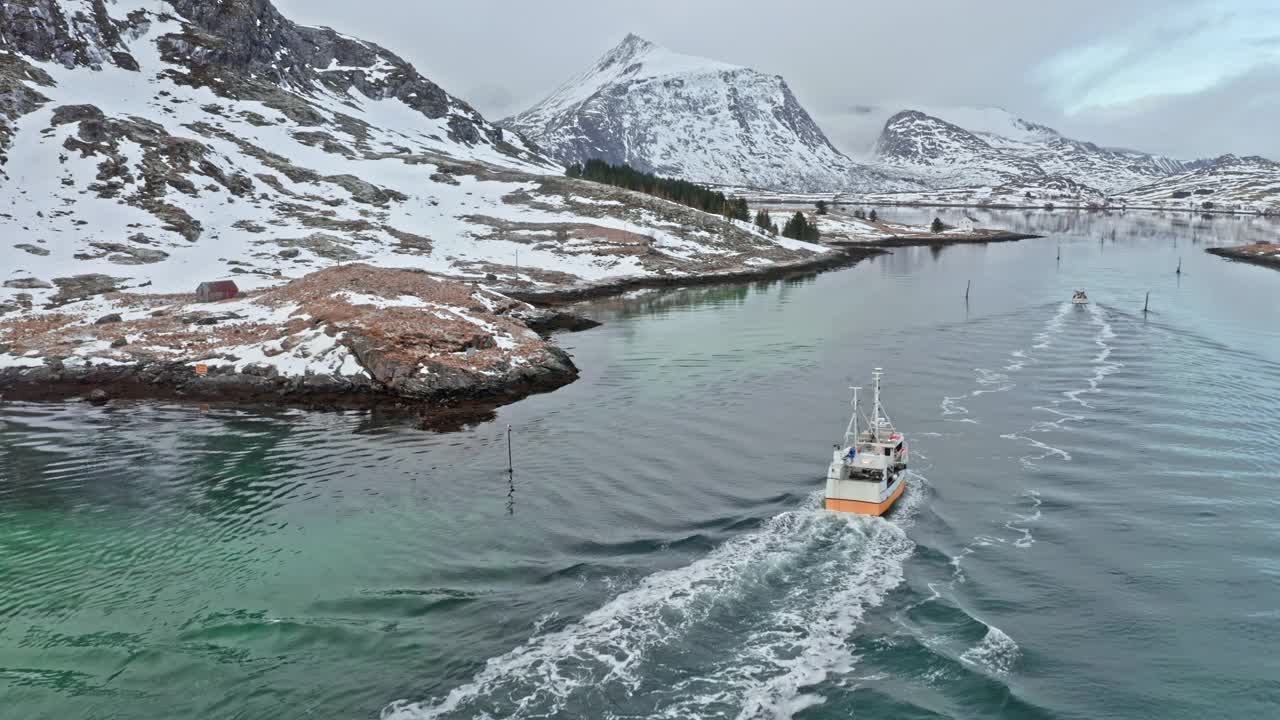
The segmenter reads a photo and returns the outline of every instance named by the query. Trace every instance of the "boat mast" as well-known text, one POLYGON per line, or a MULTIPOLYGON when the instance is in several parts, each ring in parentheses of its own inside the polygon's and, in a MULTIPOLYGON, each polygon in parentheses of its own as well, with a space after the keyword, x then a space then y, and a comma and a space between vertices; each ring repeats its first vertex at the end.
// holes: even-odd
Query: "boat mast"
POLYGON ((882 368, 875 368, 873 375, 875 383, 874 388, 874 405, 872 423, 874 438, 878 443, 879 440, 879 432, 881 423, 880 380, 883 373, 882 368))
POLYGON ((857 422, 859 413, 858 408, 858 391, 862 388, 858 387, 851 387, 853 394, 852 404, 853 410, 850 422, 847 427, 844 440, 846 445, 850 445, 851 443, 856 443, 858 432, 857 422))

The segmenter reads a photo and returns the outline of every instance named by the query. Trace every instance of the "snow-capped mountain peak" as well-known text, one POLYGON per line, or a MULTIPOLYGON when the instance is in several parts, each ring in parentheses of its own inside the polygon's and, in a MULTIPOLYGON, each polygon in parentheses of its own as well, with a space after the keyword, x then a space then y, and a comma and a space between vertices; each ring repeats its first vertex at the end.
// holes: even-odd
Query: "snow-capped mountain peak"
POLYGON ((628 34, 619 44, 605 54, 588 70, 564 83, 534 108, 513 118, 510 123, 518 129, 528 128, 540 122, 546 123, 588 101, 596 94, 613 86, 623 86, 664 77, 738 71, 744 68, 698 57, 680 54, 657 45, 635 34, 628 34))
POLYGON ((1001 107, 995 106, 979 106, 967 107, 961 106, 946 108, 921 107, 917 108, 927 114, 941 118, 980 136, 999 138, 1024 142, 1043 142, 1062 136, 1052 128, 1022 118, 1001 107))
POLYGON ((744 67, 674 52, 632 34, 606 53, 585 72, 569 80, 538 105, 501 123, 520 132, 564 164, 596 159, 625 163, 642 170, 708 183, 789 190, 830 190, 869 185, 869 173, 834 148, 782 78, 744 67))
POLYGON ((993 145, 993 135, 982 137, 960 126, 917 110, 903 110, 887 120, 875 150, 876 158, 888 168, 914 176, 938 187, 966 185, 1000 185, 1021 177, 1038 177, 1047 174, 1035 162, 993 145))
POLYGON ((742 70, 742 67, 710 59, 678 53, 658 45, 633 33, 627 35, 622 42, 602 58, 597 67, 601 71, 618 67, 619 72, 633 78, 660 77, 668 75, 708 73, 742 70))

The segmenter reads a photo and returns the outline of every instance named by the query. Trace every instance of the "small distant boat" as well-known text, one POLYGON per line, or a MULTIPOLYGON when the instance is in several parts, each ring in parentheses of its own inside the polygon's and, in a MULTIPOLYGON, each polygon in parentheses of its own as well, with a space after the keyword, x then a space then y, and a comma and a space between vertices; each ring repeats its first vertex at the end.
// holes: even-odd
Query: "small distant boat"
POLYGON ((1072 299, 1072 303, 1076 305, 1083 305, 1088 304, 1089 301, 1086 293, 1082 290, 1078 290, 1074 292, 1072 299))
POLYGON ((873 411, 870 419, 860 418, 858 391, 862 388, 853 388, 853 412, 841 444, 836 445, 827 476, 825 506, 828 510, 878 516, 885 514, 902 495, 906 485, 906 472, 908 460, 908 446, 904 435, 897 431, 885 413, 880 400, 880 381, 884 371, 877 367, 873 373, 874 381, 873 411))

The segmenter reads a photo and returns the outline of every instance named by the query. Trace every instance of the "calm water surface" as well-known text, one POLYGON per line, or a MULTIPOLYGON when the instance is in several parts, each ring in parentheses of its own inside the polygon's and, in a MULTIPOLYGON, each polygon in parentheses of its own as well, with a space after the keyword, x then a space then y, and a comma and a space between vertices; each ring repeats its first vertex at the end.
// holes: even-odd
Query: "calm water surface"
MULTIPOLYGON (((445 435, 372 414, 198 410, 175 405, 0 404, 0 718, 774 718, 1251 718, 1280 716, 1280 273, 1208 256, 1203 247, 1277 236, 1277 224, 1262 220, 1030 213, 981 214, 980 221, 1047 234, 1046 239, 987 246, 909 248, 808 280, 663 293, 592 305, 604 327, 560 338, 584 371, 579 383, 502 409, 495 421, 445 435), (846 422, 847 385, 864 384, 875 365, 885 366, 888 408, 913 439, 913 484, 888 521, 817 512, 830 447, 846 422), (513 425, 517 474, 508 487, 504 431, 513 425), (1083 309, 1065 303, 1074 287, 1086 287, 1094 303, 1083 309), (1149 289, 1154 313, 1139 312, 1149 289)), ((919 222, 934 213, 900 210, 885 216, 919 222)))

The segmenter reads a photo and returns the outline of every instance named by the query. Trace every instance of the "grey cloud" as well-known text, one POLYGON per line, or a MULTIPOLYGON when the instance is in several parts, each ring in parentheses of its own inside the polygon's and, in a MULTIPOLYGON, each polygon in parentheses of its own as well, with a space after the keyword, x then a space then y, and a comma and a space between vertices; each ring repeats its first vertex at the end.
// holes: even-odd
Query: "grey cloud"
POLYGON ((425 74, 494 120, 533 105, 632 31, 678 52, 709 57, 782 75, 837 145, 856 155, 868 146, 878 128, 867 129, 867 118, 878 117, 883 109, 923 105, 997 105, 1085 140, 1189 157, 1227 152, 1280 156, 1280 138, 1261 131, 1265 111, 1274 119, 1275 103, 1252 100, 1248 88, 1271 94, 1270 83, 1254 74, 1196 95, 1150 101, 1124 111, 1091 111, 1068 117, 1058 98, 1036 78, 1036 68, 1061 53, 1108 39, 1139 36, 1159 18, 1200 4, 1191 0, 1074 0, 1070 3, 1045 3, 1026 0, 985 0, 980 3, 928 0, 897 3, 736 0, 622 2, 579 0, 527 3, 487 0, 447 3, 392 0, 354 4, 346 0, 276 0, 281 10, 299 22, 325 25, 382 44, 414 63, 425 74))

